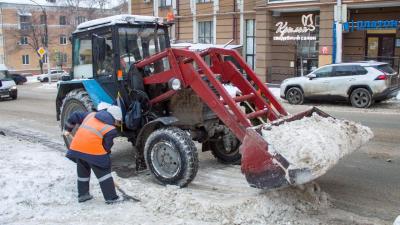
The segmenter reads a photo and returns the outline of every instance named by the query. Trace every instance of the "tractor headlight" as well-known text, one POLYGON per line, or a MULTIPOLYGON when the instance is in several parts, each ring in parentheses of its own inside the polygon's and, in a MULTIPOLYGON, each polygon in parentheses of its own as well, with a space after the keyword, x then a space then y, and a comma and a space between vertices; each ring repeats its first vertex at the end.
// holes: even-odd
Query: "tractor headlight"
POLYGON ((169 83, 169 88, 176 91, 181 89, 181 82, 180 80, 176 78, 172 78, 169 82, 168 85, 169 83))
POLYGON ((12 90, 16 90, 17 88, 17 86, 13 86, 9 89, 12 90))

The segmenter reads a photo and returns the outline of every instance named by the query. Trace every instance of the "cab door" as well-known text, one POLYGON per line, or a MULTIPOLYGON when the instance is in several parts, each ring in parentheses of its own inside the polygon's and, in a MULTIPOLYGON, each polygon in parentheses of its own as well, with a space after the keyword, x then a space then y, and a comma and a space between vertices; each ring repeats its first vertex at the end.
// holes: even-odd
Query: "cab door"
POLYGON ((115 68, 115 54, 116 50, 114 46, 116 45, 113 40, 112 35, 112 28, 107 29, 92 33, 92 41, 93 69, 93 73, 94 77, 102 87, 109 95, 111 98, 115 99, 117 95, 117 82, 115 68))

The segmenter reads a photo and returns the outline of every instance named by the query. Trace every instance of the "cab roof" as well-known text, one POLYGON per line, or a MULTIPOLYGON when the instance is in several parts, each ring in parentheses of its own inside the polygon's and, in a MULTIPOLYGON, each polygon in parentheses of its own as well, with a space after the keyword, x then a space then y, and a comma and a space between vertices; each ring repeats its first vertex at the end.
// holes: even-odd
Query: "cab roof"
POLYGON ((118 24, 141 24, 145 23, 152 24, 157 24, 162 25, 163 23, 163 18, 150 16, 135 15, 125 14, 121 14, 123 15, 119 15, 102 18, 97 19, 84 22, 78 25, 77 28, 74 33, 80 32, 96 28, 118 24))

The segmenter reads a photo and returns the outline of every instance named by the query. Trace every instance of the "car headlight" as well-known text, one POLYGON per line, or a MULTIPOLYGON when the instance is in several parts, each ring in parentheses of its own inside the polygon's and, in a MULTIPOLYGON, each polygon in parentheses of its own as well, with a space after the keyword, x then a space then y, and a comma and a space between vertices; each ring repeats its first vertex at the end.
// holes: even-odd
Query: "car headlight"
POLYGON ((12 90, 16 90, 17 88, 17 86, 13 86, 9 89, 12 90))

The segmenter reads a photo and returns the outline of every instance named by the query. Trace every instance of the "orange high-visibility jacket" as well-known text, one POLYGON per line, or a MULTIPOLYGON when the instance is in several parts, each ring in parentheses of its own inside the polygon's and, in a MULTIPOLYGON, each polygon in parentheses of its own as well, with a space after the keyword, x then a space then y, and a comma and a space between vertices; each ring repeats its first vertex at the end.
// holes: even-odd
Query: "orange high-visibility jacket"
POLYGON ((93 113, 88 114, 78 129, 76 133, 70 146, 70 149, 83 153, 93 155, 104 155, 108 153, 103 146, 103 138, 105 134, 115 128, 115 127, 104 123, 101 121, 95 118, 95 112, 91 112, 93 113))

